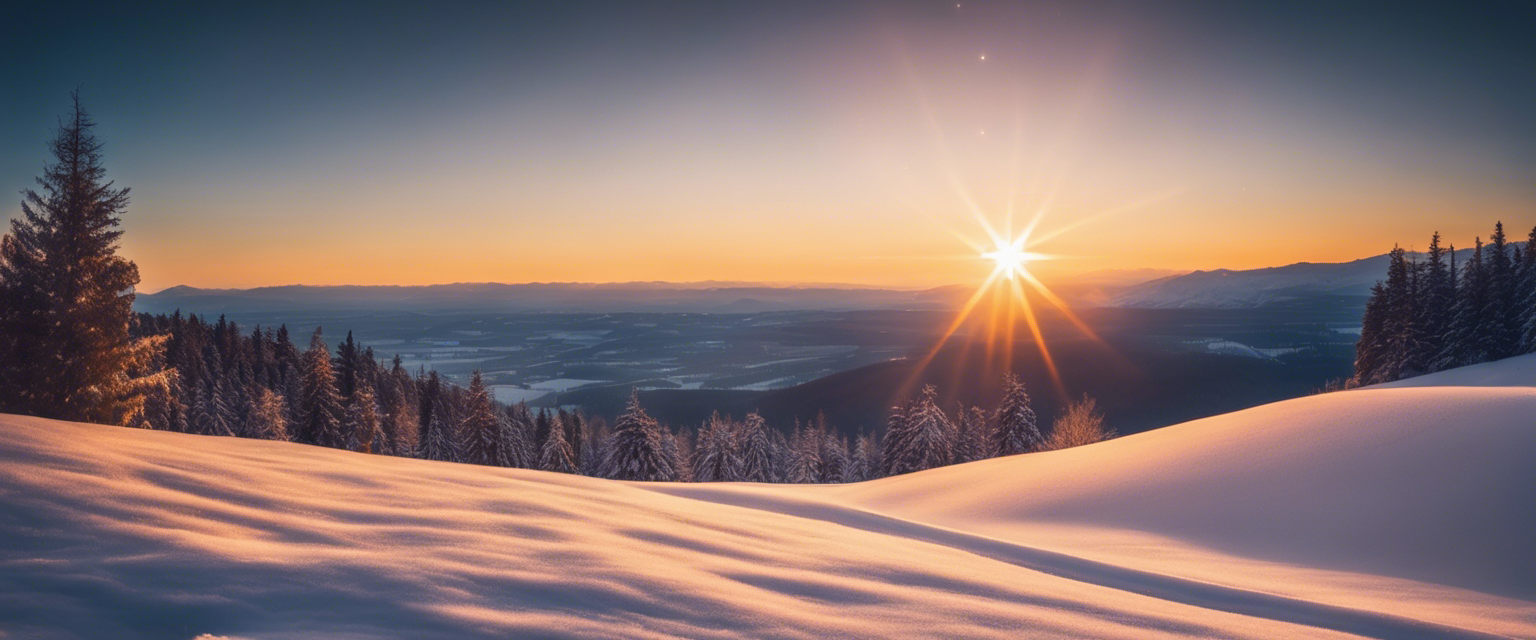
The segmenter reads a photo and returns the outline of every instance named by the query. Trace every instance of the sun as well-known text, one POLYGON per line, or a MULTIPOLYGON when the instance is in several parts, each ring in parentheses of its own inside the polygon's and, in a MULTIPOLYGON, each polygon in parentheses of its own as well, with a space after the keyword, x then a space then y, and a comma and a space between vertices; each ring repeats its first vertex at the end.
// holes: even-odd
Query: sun
POLYGON ((1015 277, 1028 275, 1026 264, 1033 261, 1042 259, 1046 256, 1022 250, 1027 237, 1021 236, 1011 242, 997 241, 995 250, 983 253, 981 257, 995 261, 993 277, 1003 276, 1012 281, 1015 277))

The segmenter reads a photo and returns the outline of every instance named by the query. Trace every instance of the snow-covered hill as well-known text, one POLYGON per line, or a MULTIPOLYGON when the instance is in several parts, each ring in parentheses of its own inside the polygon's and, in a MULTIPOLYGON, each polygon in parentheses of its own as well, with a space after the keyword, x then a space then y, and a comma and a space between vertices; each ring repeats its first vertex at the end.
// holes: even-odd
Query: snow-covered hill
MULTIPOLYGON (((1065 451, 992 460, 855 485, 812 486, 632 484, 553 474, 368 456, 285 443, 204 437, 0 416, 0 638, 192 638, 204 633, 248 638, 683 637, 1536 637, 1536 389, 1520 386, 1445 387, 1428 375, 1413 388, 1374 388, 1302 398, 1065 451)), ((1534 359, 1527 357, 1486 365, 1478 381, 1526 386, 1534 359)))

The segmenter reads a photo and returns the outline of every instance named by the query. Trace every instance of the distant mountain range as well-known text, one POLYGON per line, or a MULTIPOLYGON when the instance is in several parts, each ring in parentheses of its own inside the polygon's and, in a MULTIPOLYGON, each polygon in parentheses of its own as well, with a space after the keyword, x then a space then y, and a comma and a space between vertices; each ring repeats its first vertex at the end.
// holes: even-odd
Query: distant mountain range
POLYGON ((965 292, 963 286, 918 290, 879 289, 849 285, 795 286, 713 282, 693 283, 636 282, 605 284, 571 283, 539 283, 523 284, 467 283, 415 286, 323 286, 293 285, 238 289, 205 289, 179 285, 156 293, 137 295, 135 309, 153 313, 187 312, 205 314, 323 311, 520 312, 668 312, 747 313, 789 310, 930 309, 951 307, 965 292))
MULTIPOLYGON (((1269 305, 1332 298, 1343 304, 1363 304, 1374 283, 1385 278, 1389 262, 1387 253, 1354 261, 1338 263, 1298 263, 1284 266, 1246 270, 1221 269, 1195 272, 1159 278, 1106 293, 1104 306, 1135 308, 1223 308, 1230 309, 1257 308, 1269 305)), ((1458 266, 1472 256, 1473 249, 1456 250, 1458 266)), ((1424 253, 1410 253, 1414 257, 1423 261, 1424 253)), ((1510 245, 1522 249, 1525 243, 1521 242, 1510 245)))
MULTIPOLYGON (((463 283, 415 286, 355 285, 331 286, 292 285, 239 289, 209 289, 180 286, 137 296, 136 310, 154 313, 185 312, 204 314, 328 311, 511 312, 645 312, 754 313, 795 310, 947 309, 962 304, 973 290, 966 284, 923 289, 894 289, 845 284, 805 285, 707 281, 690 283, 644 282, 594 284, 588 283, 463 283)), ((1385 277, 1389 257, 1385 254, 1342 263, 1303 263, 1248 270, 1221 269, 1168 275, 1166 270, 1141 269, 1093 272, 1072 277, 1056 287, 1061 295, 1080 307, 1245 309, 1303 301, 1330 301, 1352 305, 1362 305, 1373 283, 1385 277)), ((1458 263, 1470 258, 1472 249, 1457 250, 1458 263)))

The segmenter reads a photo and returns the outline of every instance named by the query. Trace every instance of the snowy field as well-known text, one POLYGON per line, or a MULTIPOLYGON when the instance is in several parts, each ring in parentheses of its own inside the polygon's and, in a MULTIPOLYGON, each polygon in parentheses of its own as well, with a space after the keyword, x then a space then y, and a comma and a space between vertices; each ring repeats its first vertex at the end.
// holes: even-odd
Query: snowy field
POLYGON ((837 486, 657 485, 364 455, 285 443, 196 436, 0 416, 0 638, 398 638, 617 637, 757 638, 909 637, 1284 638, 1536 637, 1536 390, 1528 357, 1415 379, 1405 388, 1373 388, 1301 398, 1070 450, 996 459, 859 484, 837 486))

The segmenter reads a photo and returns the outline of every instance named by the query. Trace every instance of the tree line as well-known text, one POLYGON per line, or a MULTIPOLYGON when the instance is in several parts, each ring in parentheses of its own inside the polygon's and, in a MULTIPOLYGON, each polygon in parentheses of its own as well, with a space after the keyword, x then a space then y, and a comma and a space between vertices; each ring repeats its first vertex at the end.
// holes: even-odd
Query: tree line
POLYGON ((386 364, 349 332, 333 353, 318 327, 301 351, 286 328, 244 330, 222 317, 215 321, 180 314, 136 316, 133 335, 162 346, 146 366, 155 373, 146 385, 142 407, 127 423, 131 426, 188 433, 290 441, 368 453, 579 474, 623 480, 818 483, 853 482, 988 458, 1085 444, 1112 436, 1089 399, 1074 405, 1046 436, 1038 426, 1027 391, 1015 375, 1005 376, 1003 400, 992 412, 973 406, 948 414, 937 406, 933 386, 892 408, 883 439, 871 434, 844 436, 821 415, 785 430, 771 426, 755 411, 738 420, 715 414, 695 430, 664 427, 644 411, 636 391, 611 428, 600 416, 588 420, 581 411, 531 409, 525 404, 497 403, 477 371, 464 388, 426 369, 407 371, 398 355, 386 364))
POLYGON ((1373 285, 1362 319, 1361 337, 1356 346, 1355 373, 1349 385, 1375 384, 1536 351, 1536 228, 1524 244, 1509 242, 1500 221, 1486 244, 1478 237, 1468 259, 1458 266, 1455 247, 1442 248, 1440 235, 1435 233, 1423 258, 1397 247, 1392 250, 1385 279, 1373 285))

